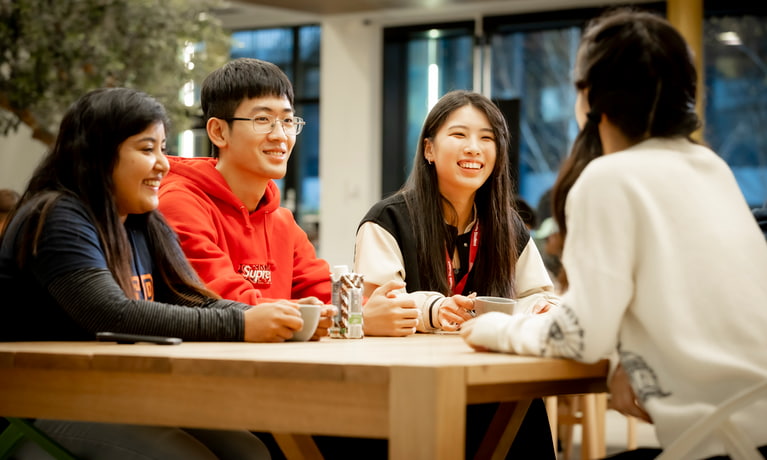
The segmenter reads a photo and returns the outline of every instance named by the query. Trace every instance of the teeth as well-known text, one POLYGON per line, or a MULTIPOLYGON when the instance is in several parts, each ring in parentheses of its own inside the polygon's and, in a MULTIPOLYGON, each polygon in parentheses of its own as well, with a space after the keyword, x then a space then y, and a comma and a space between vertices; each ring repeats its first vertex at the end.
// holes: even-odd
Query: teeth
POLYGON ((482 164, 475 162, 462 162, 458 164, 463 168, 470 169, 481 169, 482 165, 482 164))
POLYGON ((144 183, 152 187, 159 187, 161 182, 160 180, 145 180, 144 183))

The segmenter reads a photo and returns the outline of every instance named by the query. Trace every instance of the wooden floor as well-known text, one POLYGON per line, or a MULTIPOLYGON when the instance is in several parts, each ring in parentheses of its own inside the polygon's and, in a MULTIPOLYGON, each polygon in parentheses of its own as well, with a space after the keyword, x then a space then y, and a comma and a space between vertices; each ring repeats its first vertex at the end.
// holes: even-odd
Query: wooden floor
MULTIPOLYGON (((613 410, 608 410, 606 414, 606 452, 608 456, 626 450, 627 434, 627 423, 625 417, 613 410)), ((642 422, 638 422, 636 427, 637 447, 659 447, 653 426, 642 422)), ((573 434, 575 442, 573 446, 572 460, 576 460, 580 459, 580 442, 581 436, 580 429, 580 425, 574 425, 573 434)))

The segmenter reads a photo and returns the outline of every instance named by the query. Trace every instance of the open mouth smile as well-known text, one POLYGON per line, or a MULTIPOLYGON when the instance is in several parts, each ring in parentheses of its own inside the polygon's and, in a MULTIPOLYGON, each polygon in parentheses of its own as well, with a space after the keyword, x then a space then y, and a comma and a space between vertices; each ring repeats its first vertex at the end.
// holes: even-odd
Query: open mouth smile
POLYGON ((460 161, 462 162, 458 162, 458 166, 464 169, 475 170, 479 170, 483 168, 485 166, 481 163, 472 161, 460 161))

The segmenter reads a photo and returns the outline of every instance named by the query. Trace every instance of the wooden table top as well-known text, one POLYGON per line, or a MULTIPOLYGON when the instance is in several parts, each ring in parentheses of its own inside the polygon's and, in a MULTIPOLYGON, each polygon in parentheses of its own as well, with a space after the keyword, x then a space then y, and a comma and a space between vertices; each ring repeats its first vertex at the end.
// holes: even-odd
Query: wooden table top
POLYGON ((525 382, 605 377, 607 372, 607 361, 586 364, 568 360, 533 357, 474 351, 456 334, 416 334, 408 337, 366 337, 362 339, 323 339, 317 342, 253 343, 229 342, 185 342, 179 345, 131 344, 118 344, 111 342, 0 342, 0 368, 119 371, 242 377, 252 376, 293 377, 309 376, 322 380, 386 380, 389 368, 396 366, 435 368, 465 367, 467 385, 514 381, 525 382))

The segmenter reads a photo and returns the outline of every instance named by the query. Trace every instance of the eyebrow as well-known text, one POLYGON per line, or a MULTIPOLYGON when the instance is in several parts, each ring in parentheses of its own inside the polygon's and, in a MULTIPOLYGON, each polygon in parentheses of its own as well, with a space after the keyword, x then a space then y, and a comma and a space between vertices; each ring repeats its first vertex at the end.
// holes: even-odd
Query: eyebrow
MULTIPOLYGON (((465 125, 450 125, 452 126, 448 126, 447 129, 469 129, 469 127, 465 125)), ((480 128, 480 131, 487 131, 492 133, 494 129, 490 128, 480 128)))
MULTIPOLYGON (((275 111, 273 108, 265 106, 257 106, 250 109, 249 113, 254 113, 263 111, 270 112, 279 112, 279 109, 275 111)), ((284 113, 292 113, 295 109, 288 107, 282 109, 283 114, 284 113)))
POLYGON ((146 141, 158 143, 159 142, 160 143, 166 141, 166 139, 159 140, 159 141, 155 138, 150 136, 146 136, 135 141, 138 143, 144 142, 146 141))

